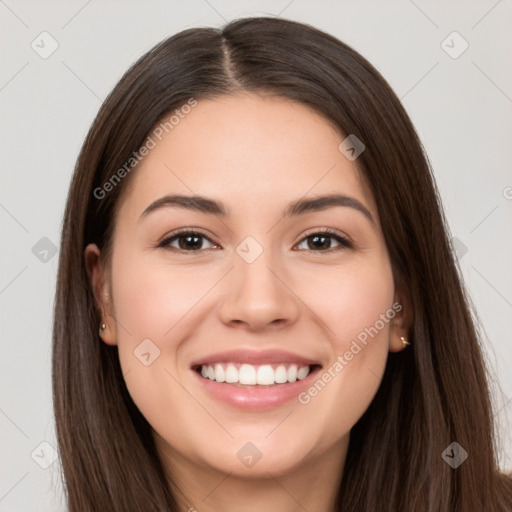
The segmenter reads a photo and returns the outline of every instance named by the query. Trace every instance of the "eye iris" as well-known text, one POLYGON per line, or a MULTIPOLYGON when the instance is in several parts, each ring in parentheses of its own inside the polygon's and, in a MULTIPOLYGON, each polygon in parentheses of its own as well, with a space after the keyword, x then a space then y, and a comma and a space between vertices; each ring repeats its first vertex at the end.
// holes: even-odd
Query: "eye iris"
POLYGON ((179 239, 179 245, 180 249, 200 249, 202 244, 202 236, 195 234, 188 234, 179 236, 178 241, 179 239), (183 240, 186 240, 186 242, 182 243, 183 240))
POLYGON ((330 236, 320 235, 316 234, 318 235, 312 235, 307 239, 313 242, 308 244, 309 247, 315 249, 329 249, 331 244, 330 243, 330 236), (323 243, 320 242, 320 240, 323 240, 323 243))

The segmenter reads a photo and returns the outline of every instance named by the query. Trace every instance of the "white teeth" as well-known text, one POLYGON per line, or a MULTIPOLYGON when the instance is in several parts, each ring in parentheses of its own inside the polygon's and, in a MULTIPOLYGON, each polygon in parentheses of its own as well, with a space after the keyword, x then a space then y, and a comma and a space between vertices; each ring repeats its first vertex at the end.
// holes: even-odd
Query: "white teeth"
POLYGON ((224 368, 218 362, 215 366, 215 380, 218 382, 224 382, 225 380, 225 375, 224 368))
MULTIPOLYGON (((236 367, 232 364, 228 364, 225 375, 225 382, 230 383, 235 383, 239 382, 239 373, 236 367)), ((204 369, 204 364, 203 367, 204 369)))
POLYGON ((256 385, 256 370, 254 366, 247 364, 241 364, 239 371, 239 383, 246 385, 256 385))
POLYGON ((297 365, 291 365, 288 370, 288 381, 291 382, 295 382, 297 379, 297 365))
POLYGON ((258 368, 256 375, 256 383, 259 385, 270 385, 274 384, 274 371, 270 365, 263 365, 258 368))
POLYGON ((303 367, 300 367, 297 373, 297 379, 300 380, 306 377, 309 373, 309 367, 305 366, 301 366, 303 367))
POLYGON ((217 363, 214 366, 210 365, 202 365, 201 370, 202 377, 222 383, 239 383, 243 385, 268 385, 290 383, 303 379, 310 373, 310 368, 308 365, 300 366, 291 363, 287 368, 285 364, 281 364, 276 367, 269 364, 263 365, 240 364, 238 369, 236 364, 230 363, 225 364, 217 363))
MULTIPOLYGON (((283 365, 281 365, 276 368, 275 372, 274 379, 276 383, 283 383, 287 382, 288 379, 286 367, 283 365)), ((308 370, 309 372, 309 367, 308 370)))

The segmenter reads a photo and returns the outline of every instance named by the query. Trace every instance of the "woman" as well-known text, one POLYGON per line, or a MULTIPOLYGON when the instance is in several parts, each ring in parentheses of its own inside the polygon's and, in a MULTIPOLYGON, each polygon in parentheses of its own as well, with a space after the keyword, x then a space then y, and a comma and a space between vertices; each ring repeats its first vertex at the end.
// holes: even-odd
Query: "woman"
POLYGON ((512 506, 512 481, 498 471, 491 406, 481 348, 449 244, 439 197, 422 146, 405 111, 384 79, 364 58, 340 41, 307 25, 275 18, 250 18, 231 22, 221 30, 202 28, 186 30, 158 44, 127 71, 103 105, 87 136, 76 166, 64 218, 54 323, 53 386, 57 432, 70 511, 280 510, 341 511, 506 511, 512 506))

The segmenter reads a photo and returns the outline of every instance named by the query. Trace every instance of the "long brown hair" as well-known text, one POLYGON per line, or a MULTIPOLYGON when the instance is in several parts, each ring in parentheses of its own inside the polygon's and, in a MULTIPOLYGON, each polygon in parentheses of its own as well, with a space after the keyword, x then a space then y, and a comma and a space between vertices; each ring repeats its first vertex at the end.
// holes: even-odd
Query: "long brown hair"
POLYGON ((69 512, 157 512, 178 510, 154 445, 151 428, 132 401, 124 382, 116 348, 101 342, 97 333, 100 319, 85 264, 84 249, 91 242, 106 250, 111 242, 116 204, 134 169, 99 198, 96 192, 136 153, 161 118, 193 98, 197 100, 242 92, 265 92, 307 104, 337 126, 341 134, 355 134, 367 147, 357 160, 375 198, 396 282, 405 282, 410 292, 414 317, 410 347, 404 351, 390 354, 382 383, 369 408, 353 428, 336 507, 344 512, 406 511, 437 512, 503 511, 512 506, 512 481, 500 473, 496 459, 495 438, 489 384, 476 329, 448 239, 446 223, 430 167, 412 123, 393 91, 374 67, 353 49, 331 36, 305 24, 266 17, 235 20, 222 29, 204 28, 188 29, 164 40, 138 60, 125 74, 102 105, 82 147, 72 179, 63 224, 53 330, 53 392, 56 426, 69 512), (470 454, 465 462, 454 470, 440 455, 454 441, 470 454))

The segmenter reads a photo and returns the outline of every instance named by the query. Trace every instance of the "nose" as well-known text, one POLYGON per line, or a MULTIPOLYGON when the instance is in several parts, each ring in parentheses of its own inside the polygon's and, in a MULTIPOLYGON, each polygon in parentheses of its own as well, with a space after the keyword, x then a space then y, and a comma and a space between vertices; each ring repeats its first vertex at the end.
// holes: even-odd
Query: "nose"
POLYGON ((219 305, 219 312, 222 322, 231 326, 238 326, 249 331, 255 332, 267 329, 281 329, 292 324, 297 321, 300 309, 300 299, 293 293, 293 281, 289 272, 285 272, 275 261, 270 250, 266 250, 252 263, 247 262, 236 254, 234 256, 234 267, 223 282, 223 297, 219 305))

